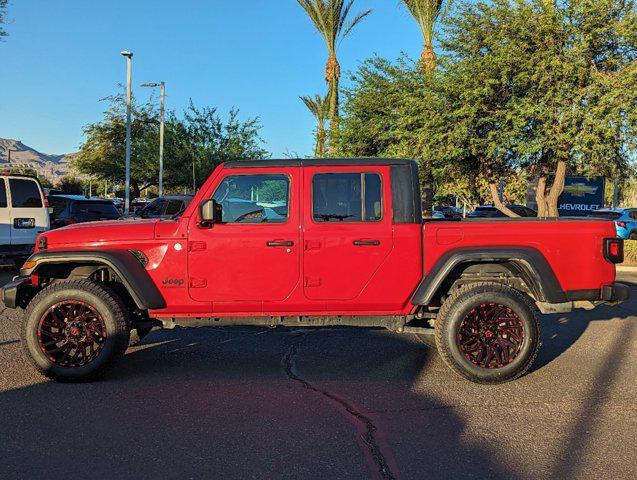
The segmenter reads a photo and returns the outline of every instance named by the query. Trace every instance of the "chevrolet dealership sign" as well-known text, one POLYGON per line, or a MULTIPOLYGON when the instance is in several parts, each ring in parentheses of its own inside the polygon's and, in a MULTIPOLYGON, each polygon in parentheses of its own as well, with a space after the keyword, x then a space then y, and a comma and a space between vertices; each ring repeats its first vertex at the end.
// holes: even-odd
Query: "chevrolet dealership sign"
MULTIPOLYGON (((605 180, 603 177, 566 177, 564 191, 558 202, 558 208, 560 216, 586 216, 604 206, 605 180)), ((536 196, 537 180, 530 182, 527 194, 527 206, 537 210, 536 196)))
POLYGON ((602 177, 592 177, 587 179, 586 177, 566 177, 564 191, 558 202, 558 208, 560 216, 585 216, 594 211, 604 207, 605 179, 602 177))

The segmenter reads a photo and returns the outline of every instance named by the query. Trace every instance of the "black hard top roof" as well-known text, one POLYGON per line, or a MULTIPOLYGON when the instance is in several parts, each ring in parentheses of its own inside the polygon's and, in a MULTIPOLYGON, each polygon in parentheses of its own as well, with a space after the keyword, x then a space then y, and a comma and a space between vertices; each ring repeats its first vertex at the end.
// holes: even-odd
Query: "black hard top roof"
POLYGON ((412 165, 416 164, 415 160, 392 158, 331 158, 327 159, 321 158, 316 159, 277 159, 255 160, 233 161, 224 163, 224 168, 255 168, 260 167, 264 168, 271 167, 300 167, 323 166, 369 166, 402 165, 412 165))

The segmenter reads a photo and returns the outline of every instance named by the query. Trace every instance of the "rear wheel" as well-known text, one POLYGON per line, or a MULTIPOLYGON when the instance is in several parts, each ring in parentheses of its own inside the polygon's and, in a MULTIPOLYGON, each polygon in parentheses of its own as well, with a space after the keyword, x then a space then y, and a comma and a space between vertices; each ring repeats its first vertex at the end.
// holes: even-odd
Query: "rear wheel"
POLYGON ((464 286, 455 291, 443 304, 437 317, 435 330, 437 347, 443 359, 455 372, 472 381, 479 383, 500 383, 519 378, 528 370, 536 358, 539 346, 540 327, 533 305, 522 293, 503 285, 495 283, 477 283, 464 286))
POLYGON ((55 380, 77 382, 93 380, 98 377, 122 357, 129 343, 130 323, 128 312, 120 298, 110 289, 98 283, 87 280, 69 280, 56 283, 44 289, 36 295, 30 303, 25 313, 22 335, 23 345, 28 356, 35 368, 44 375, 55 380))

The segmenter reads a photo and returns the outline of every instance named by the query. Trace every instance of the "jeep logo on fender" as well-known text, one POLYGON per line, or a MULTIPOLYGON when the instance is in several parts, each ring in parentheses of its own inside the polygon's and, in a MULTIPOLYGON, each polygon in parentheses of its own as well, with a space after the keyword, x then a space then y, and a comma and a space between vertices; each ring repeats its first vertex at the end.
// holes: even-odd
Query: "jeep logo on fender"
POLYGON ((178 278, 167 278, 162 281, 163 286, 168 287, 182 287, 184 283, 184 279, 178 278))

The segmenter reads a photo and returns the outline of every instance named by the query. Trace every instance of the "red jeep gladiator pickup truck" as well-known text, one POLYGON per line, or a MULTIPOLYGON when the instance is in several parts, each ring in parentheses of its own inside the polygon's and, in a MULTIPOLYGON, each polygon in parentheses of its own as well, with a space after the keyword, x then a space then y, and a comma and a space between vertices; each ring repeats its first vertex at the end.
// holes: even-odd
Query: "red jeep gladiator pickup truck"
POLYGON ((22 342, 34 366, 43 374, 56 380, 77 381, 95 378, 126 352, 132 329, 141 337, 154 327, 252 325, 318 326, 337 325, 383 327, 399 332, 432 334, 442 358, 456 372, 474 382, 497 383, 518 378, 533 364, 539 345, 539 323, 536 313, 566 313, 575 307, 590 308, 601 303, 618 303, 628 298, 628 287, 615 282, 615 264, 623 260, 623 247, 612 222, 597 219, 422 221, 417 163, 409 160, 390 159, 250 160, 219 165, 182 215, 173 219, 99 222, 73 225, 39 235, 35 251, 14 280, 2 289, 5 306, 25 309, 22 342))

